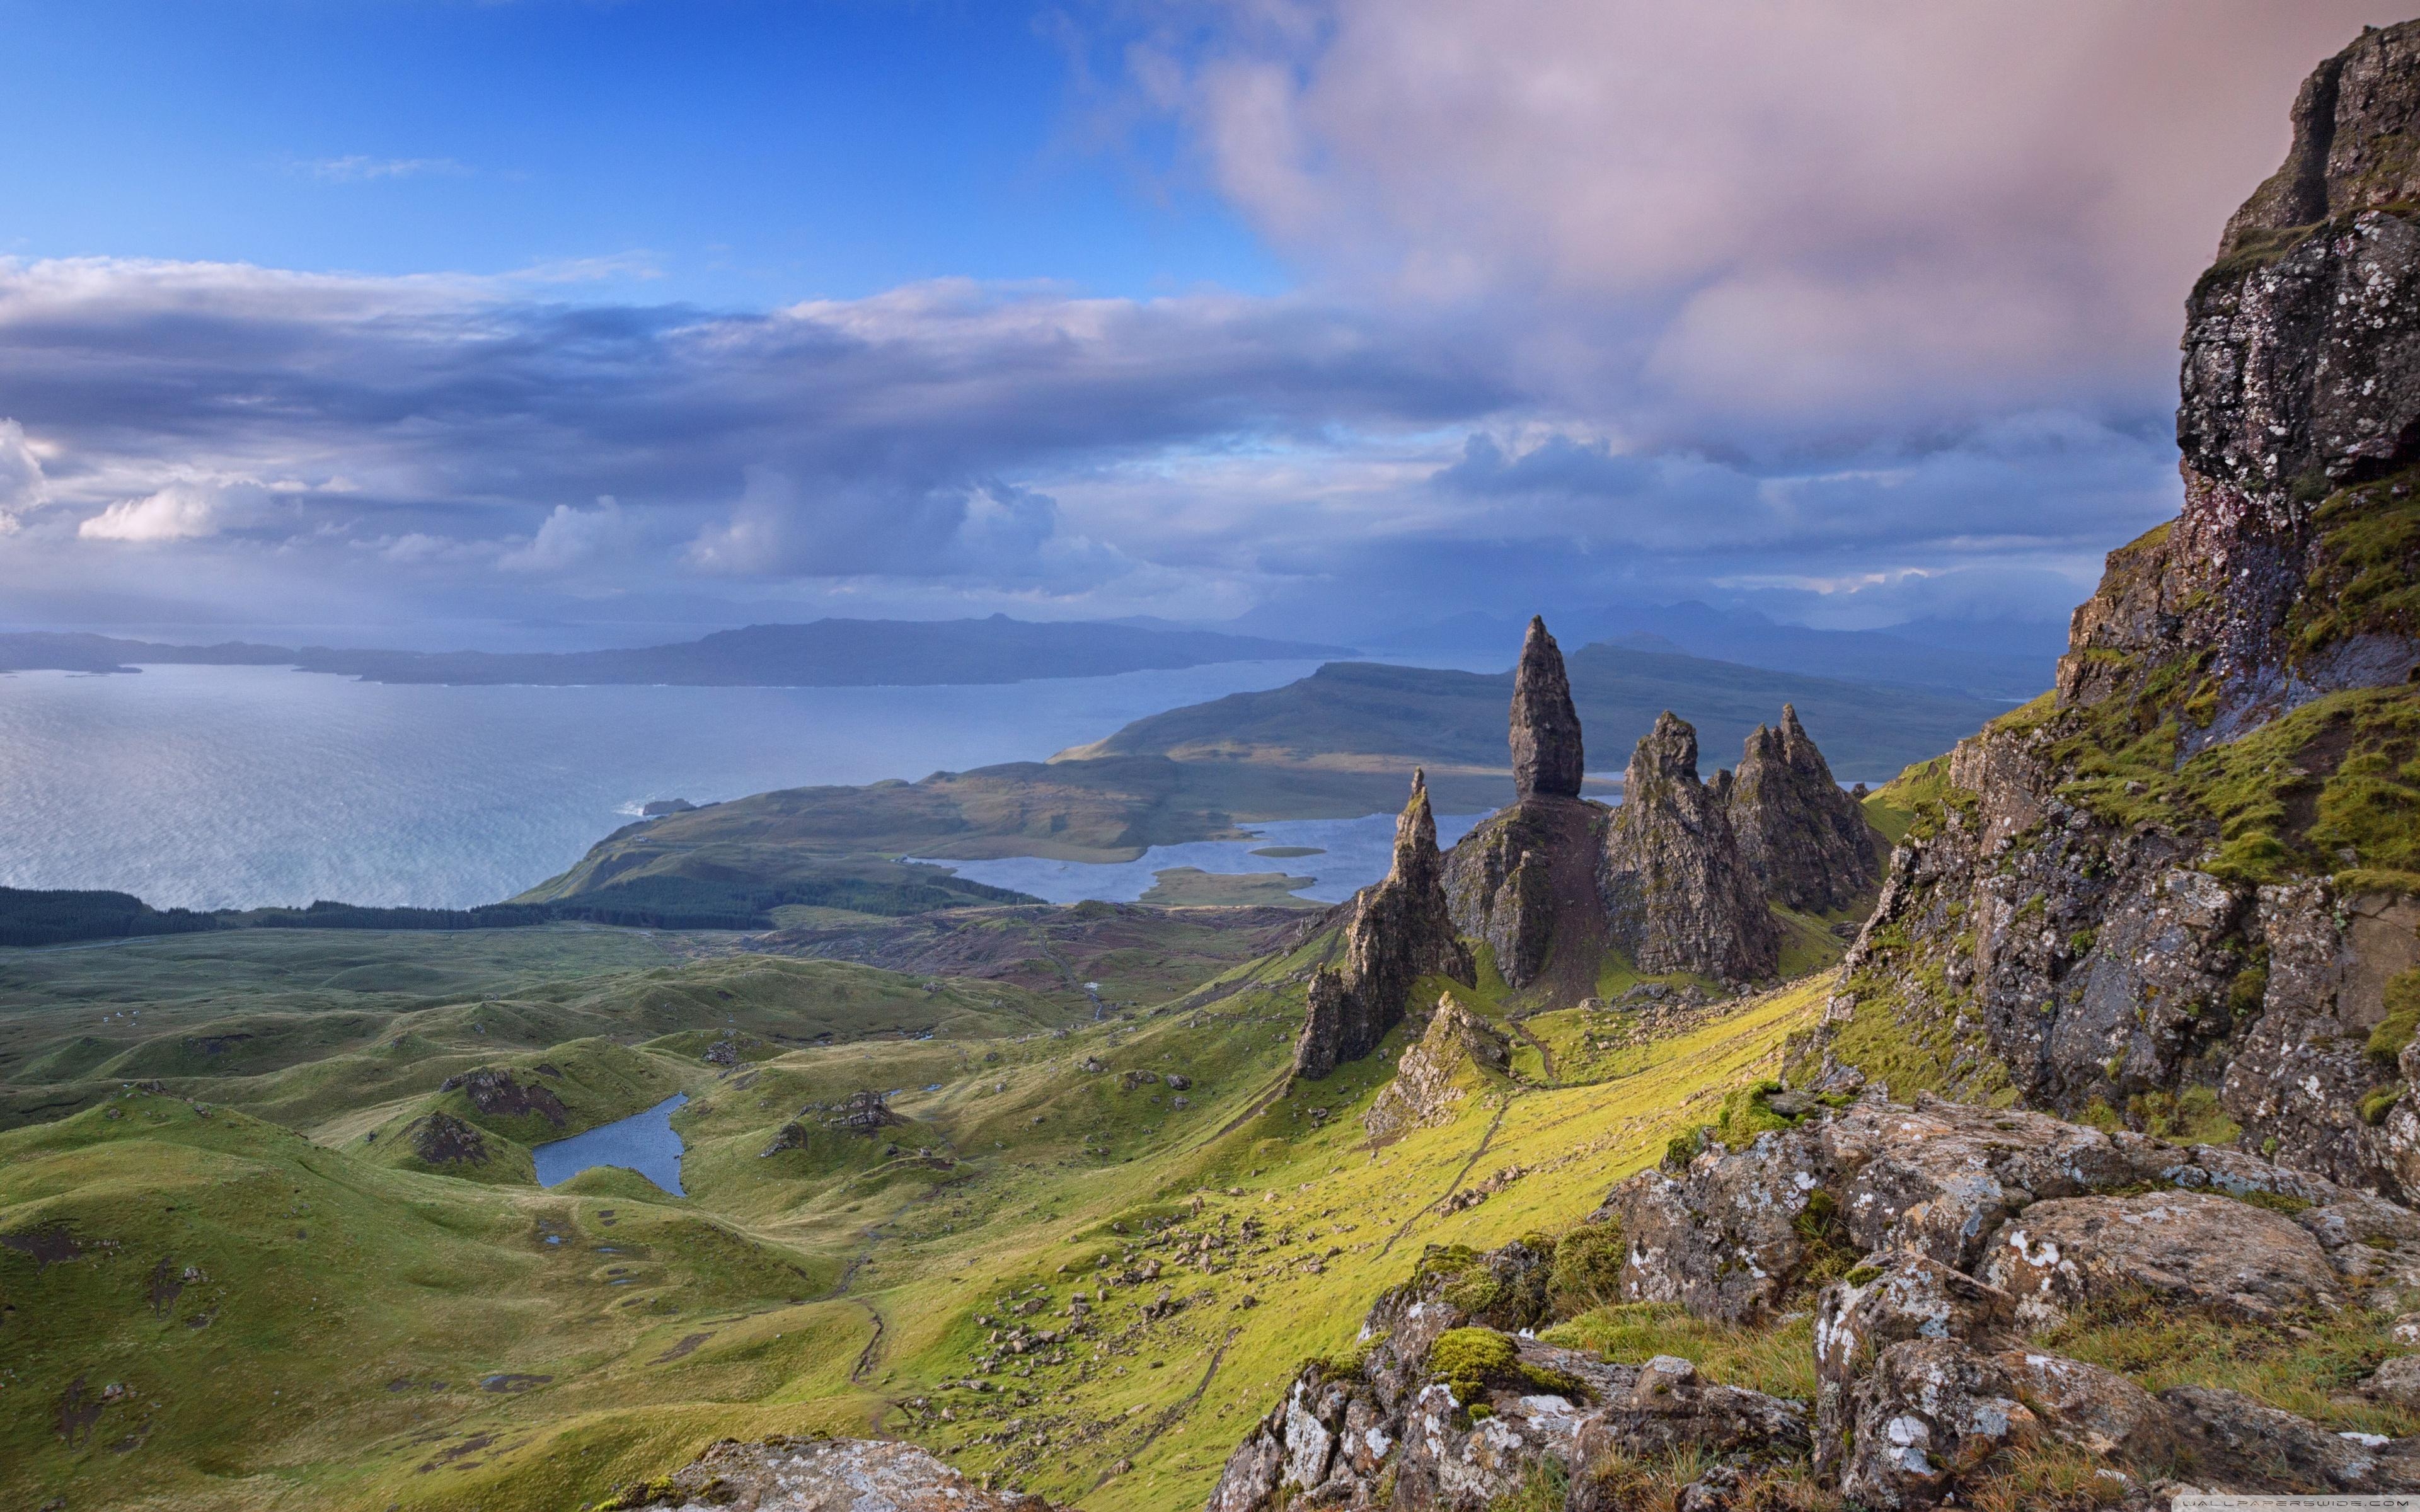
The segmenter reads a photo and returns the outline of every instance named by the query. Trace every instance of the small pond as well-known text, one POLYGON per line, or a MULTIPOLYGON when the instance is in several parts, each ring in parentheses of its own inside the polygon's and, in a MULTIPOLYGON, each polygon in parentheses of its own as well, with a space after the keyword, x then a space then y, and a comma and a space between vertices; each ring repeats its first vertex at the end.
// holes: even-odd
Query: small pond
POLYGON ((591 1167, 611 1166, 630 1169, 674 1196, 686 1196, 679 1176, 684 1142, 669 1124, 672 1113, 688 1102, 686 1094, 676 1093, 649 1109, 567 1138, 536 1146, 533 1150, 538 1182, 551 1188, 591 1167))

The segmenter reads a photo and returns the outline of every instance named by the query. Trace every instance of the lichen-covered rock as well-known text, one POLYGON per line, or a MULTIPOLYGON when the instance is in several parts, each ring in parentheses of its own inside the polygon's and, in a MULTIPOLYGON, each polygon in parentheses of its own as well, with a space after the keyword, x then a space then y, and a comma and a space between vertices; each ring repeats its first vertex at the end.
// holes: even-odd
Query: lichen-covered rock
POLYGON ((1363 1124, 1373 1142, 1393 1139, 1411 1129, 1447 1121, 1474 1088, 1491 1077, 1501 1078, 1510 1067, 1510 1050, 1504 1035, 1454 1002, 1450 996, 1441 996, 1419 1041, 1400 1058, 1395 1077, 1382 1090, 1363 1117, 1363 1124))
POLYGON ((1843 1279, 1825 1288, 1819 1300, 1813 1344, 1818 1381, 1816 1449, 1818 1467, 1836 1473, 1843 1447, 1850 1442, 1850 1389, 1861 1372, 1889 1346, 1916 1339, 1950 1340, 1979 1349, 2014 1336, 2016 1302, 2009 1294, 1923 1255, 1900 1252, 1879 1254, 1843 1279))
POLYGON ((987 1490, 915 1444, 896 1442, 841 1439, 775 1438, 759 1442, 718 1441, 691 1463, 659 1482, 631 1488, 609 1505, 618 1508, 664 1508, 671 1512, 1052 1512, 1053 1504, 1039 1496, 987 1490))
POLYGON ((2028 1329, 2046 1330, 2086 1303, 2118 1303, 2146 1293, 2257 1322, 2278 1320, 2306 1310, 2338 1308, 2345 1301, 2336 1275, 2318 1241, 2288 1217, 2230 1197, 2170 1190, 2133 1196, 2051 1199, 2033 1204, 2000 1228, 1986 1251, 1978 1277, 2017 1298, 2018 1318, 2028 1329))
POLYGON ((1443 866, 1423 773, 1416 769, 1409 798, 1398 823, 1389 875, 1356 895, 1354 917, 1346 931, 1342 969, 1323 969, 1313 977, 1305 1021, 1295 1048, 1295 1073, 1311 1078, 1325 1077, 1339 1064, 1366 1057, 1403 1016, 1416 979, 1432 973, 1474 985, 1477 974, 1468 950, 1457 936, 1443 887, 1443 866))
POLYGON ((1836 783, 1825 761, 1800 723, 1793 706, 1785 703, 1777 729, 1760 725, 1747 738, 1741 762, 1721 795, 1744 863, 1769 898, 1790 908, 1819 914, 1849 907, 1877 887, 1881 868, 1876 841, 1859 804, 1836 783))
POLYGON ((1885 1348, 1850 1390, 1847 1409, 1853 1427, 1838 1485, 1846 1500, 1876 1510, 1935 1505, 1996 1455, 2032 1440, 2040 1428, 2034 1412, 2020 1400, 2016 1386, 1995 1362, 1952 1340, 1915 1339, 1885 1348))
POLYGON ((1542 795, 1577 797, 1586 773, 1582 731, 1571 695, 1567 673, 1559 649, 1540 617, 1533 617, 1527 630, 1515 674, 1510 715, 1510 745, 1517 800, 1542 795))
POLYGON ((1744 983, 1770 977, 1778 962, 1779 933, 1756 880, 1744 862, 1725 805, 1698 779, 1696 730, 1667 711, 1637 747, 1626 769, 1622 804, 1606 825, 1598 876, 1611 942, 1643 973, 1694 972, 1744 983))
POLYGON ((2176 1454, 2176 1429, 2173 1414, 2149 1393, 2122 1375, 2099 1365, 2021 1348, 1994 1354, 1993 1363, 2052 1435, 2077 1449, 2133 1467, 2164 1467, 2176 1454))
MULTIPOLYGON (((1526 1335, 1547 1321, 1552 1250, 1517 1243, 1485 1254, 1431 1246, 1410 1279, 1373 1305, 1349 1362, 1314 1362, 1234 1452, 1212 1512, 1268 1512, 1281 1504, 1470 1512, 1535 1489, 1543 1468, 1569 1477, 1565 1512, 1615 1512, 1637 1500, 1639 1466, 1692 1462, 1705 1470, 1677 1504, 1712 1509, 1761 1464, 1804 1460, 1850 1504, 1882 1510, 1972 1503, 2011 1466, 2004 1452, 2049 1443, 2106 1461, 2128 1507, 2164 1504, 2151 1487, 2181 1468, 2198 1484, 2242 1491, 2402 1490, 2420 1484, 2420 1442, 2346 1437, 2227 1392, 2181 1387, 2157 1396, 2112 1369, 2027 1346, 2023 1337, 2079 1304, 2114 1303, 2116 1322, 2149 1300, 2286 1325, 2297 1312, 2349 1305, 2345 1277, 2364 1278, 2368 1306, 2394 1306, 2380 1278, 2409 1286, 2389 1245, 2420 1234, 2420 1213, 2239 1150, 2101 1131, 2034 1113, 1919 1100, 1913 1107, 1869 1099, 1842 1107, 1783 1092, 1758 1106, 1791 1122, 1729 1149, 1714 1138, 1679 1171, 1644 1172, 1615 1186, 1598 1218, 1620 1221, 1623 1299, 1679 1303, 1701 1319, 1761 1324, 1812 1303, 1816 1401, 1799 1403, 1711 1382, 1679 1356, 1604 1361, 1526 1335)), ((2383 1366, 2363 1389, 2385 1402, 2420 1391, 2420 1369, 2383 1366)), ((2420 1322, 2397 1336, 2420 1346, 2420 1322)))
POLYGON ((1640 1365, 1627 1393, 1610 1398, 1580 1425, 1575 1439, 1580 1480, 1588 1478, 1590 1469, 1610 1458, 1636 1460, 1694 1451, 1710 1457, 1745 1452, 1761 1458, 1787 1458, 1805 1453, 1808 1443, 1807 1412, 1803 1404, 1759 1392, 1703 1381, 1692 1361, 1672 1356, 1655 1356, 1640 1365))
POLYGON ((889 1107, 886 1093, 869 1089, 862 1089, 851 1094, 823 1115, 823 1123, 833 1129, 870 1137, 889 1128, 904 1125, 908 1120, 889 1107))

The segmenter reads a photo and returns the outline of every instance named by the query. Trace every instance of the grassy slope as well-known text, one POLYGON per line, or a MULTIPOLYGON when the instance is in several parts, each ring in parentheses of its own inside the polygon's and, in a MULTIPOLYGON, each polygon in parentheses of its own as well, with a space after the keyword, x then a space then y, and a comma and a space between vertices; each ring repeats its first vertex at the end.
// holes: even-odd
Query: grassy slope
MULTIPOLYGON (((685 1202, 616 1173, 593 1172, 557 1191, 396 1169, 364 1147, 360 1119, 271 1087, 326 1073, 312 1063, 255 1079, 260 1105, 302 1110, 321 1142, 233 1110, 131 1092, 63 1120, 0 1135, 0 1234, 23 1238, 63 1226, 84 1251, 48 1265, 22 1248, 0 1248, 8 1398, 0 1491, 33 1504, 71 1487, 78 1505, 566 1507, 681 1460, 714 1435, 883 1427, 1099 1509, 1198 1502, 1237 1431, 1305 1353, 1343 1343, 1371 1298, 1433 1241, 1491 1242, 1534 1226, 1568 1224, 1757 1066, 1822 1002, 1807 983, 1680 1040, 1614 1050, 1590 1068, 1594 1085, 1526 1088, 1377 1152, 1358 1148, 1352 1114, 1373 1094, 1386 1060, 1373 1059, 1294 1098, 1259 1105, 1280 1081, 1299 1004, 1298 973, 1329 948, 1324 936, 1288 957, 1236 968, 1181 1010, 1081 1027, 1063 1039, 983 1009, 938 1038, 802 1045, 821 1001, 788 974, 817 973, 879 1018, 882 982, 923 999, 913 980, 812 963, 714 960, 472 1011, 507 1040, 620 1014, 638 1047, 602 1046, 689 1091, 685 1202), (1240 1272, 1112 1288, 1098 1338, 1117 1352, 989 1381, 1033 1396, 948 1391, 1007 1287, 1042 1284, 1055 1312, 1117 1239, 1106 1223, 1200 1194, 1211 1221, 1249 1211, 1289 1237, 1240 1272), (863 1088, 891 1090, 907 1122, 874 1141, 819 1132, 803 1149, 759 1155, 784 1120, 863 1088), (1422 1205, 1513 1163, 1538 1173, 1450 1218, 1422 1205), (125 1385, 70 1446, 54 1419, 79 1377, 85 1395, 125 1385), (1123 1085, 1126 1068, 1182 1069, 1195 1080, 1182 1111, 1160 1084, 1123 1085), (732 1029, 756 1041, 740 1066, 708 1066, 693 1053, 732 1029), (1168 1319, 1137 1319, 1160 1284, 1189 1304, 1168 1319), (1227 1345, 1200 1402, 1156 1427, 1227 1345), (153 1285, 199 1272, 163 1302, 153 1285), (1017 1417, 1014 1445, 985 1441, 1017 1417), (1091 1489, 1121 1458, 1136 1468, 1091 1489)), ((460 1006, 444 1022, 443 1050, 471 1031, 460 1006)))

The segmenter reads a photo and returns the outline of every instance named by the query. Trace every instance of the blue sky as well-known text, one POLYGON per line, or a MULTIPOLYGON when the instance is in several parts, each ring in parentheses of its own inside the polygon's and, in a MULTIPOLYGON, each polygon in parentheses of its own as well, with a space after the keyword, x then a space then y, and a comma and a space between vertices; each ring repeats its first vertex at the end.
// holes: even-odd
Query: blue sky
POLYGON ((1064 281, 1096 293, 1153 295, 1202 283, 1268 293, 1289 282, 1278 259, 1219 198, 1164 172, 1167 132, 1136 134, 1107 153, 1093 149, 1070 49, 1082 43, 1063 16, 1012 3, 695 0, 681 4, 415 4, 401 0, 216 0, 209 4, 77 0, 77 4, 0 4, 11 54, 0 131, 24 147, 0 159, 9 255, 180 258, 372 273, 480 272, 594 265, 592 297, 755 307, 810 297, 853 297, 931 277, 1064 281))
POLYGON ((2102 553, 2175 511, 2173 414, 2181 302, 2227 214, 2281 159, 2294 87, 2318 59, 2403 8, 2360 0, 2044 0, 2024 7, 1632 0, 994 0, 990 4, 357 0, 0 1, 9 78, 0 114, 0 600, 13 625, 477 645, 539 622, 607 641, 814 614, 1158 616, 1355 638, 1426 619, 1699 599, 1830 626, 1945 617, 2055 622, 2092 585, 2102 553))

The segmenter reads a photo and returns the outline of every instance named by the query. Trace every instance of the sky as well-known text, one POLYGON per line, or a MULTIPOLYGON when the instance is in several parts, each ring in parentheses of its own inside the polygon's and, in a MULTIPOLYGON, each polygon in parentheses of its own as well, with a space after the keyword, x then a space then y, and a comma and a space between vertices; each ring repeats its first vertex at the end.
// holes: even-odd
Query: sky
POLYGON ((720 625, 833 615, 1168 618, 1349 639, 1462 613, 1699 600, 1823 626, 2063 618, 2108 551, 2177 508, 2173 417, 2182 301, 2228 213, 2283 158, 2293 90, 2316 61, 2411 2, 1705 0, 1684 7, 1623 0, 0 0, 9 54, 0 112, 0 624, 210 639, 237 631, 359 644, 637 643, 720 625))

